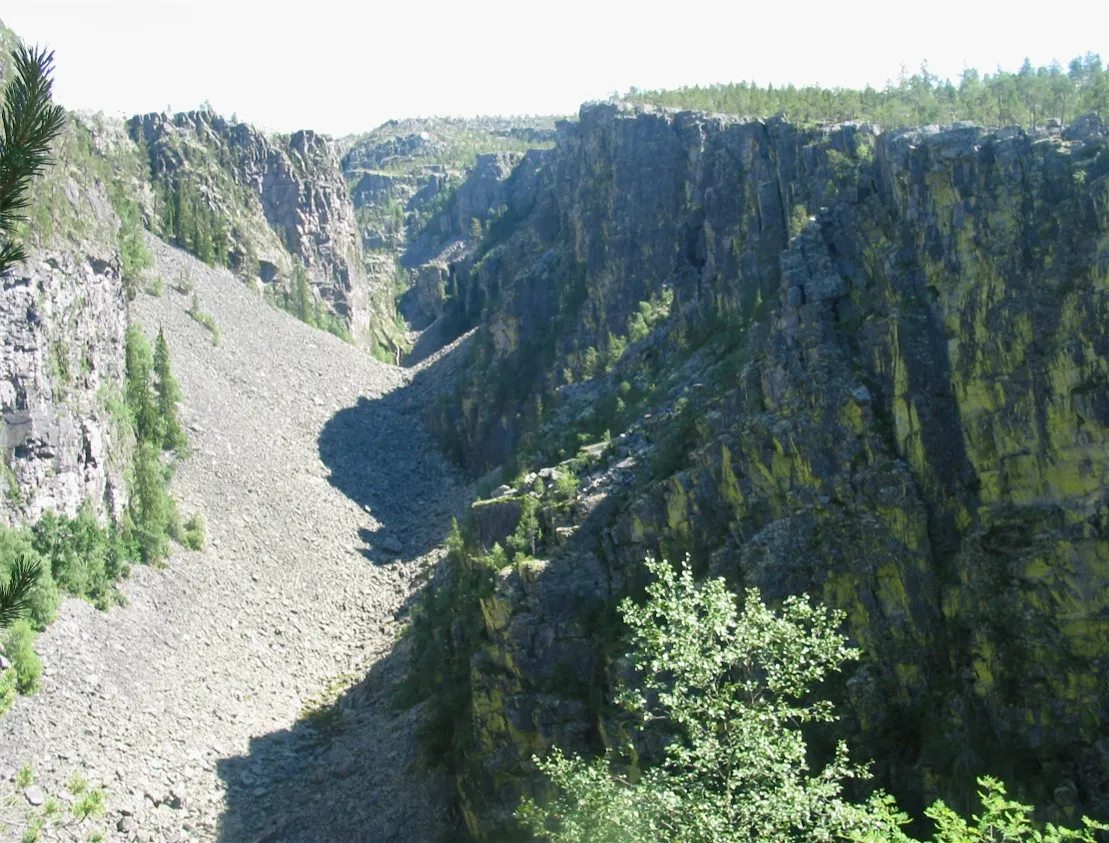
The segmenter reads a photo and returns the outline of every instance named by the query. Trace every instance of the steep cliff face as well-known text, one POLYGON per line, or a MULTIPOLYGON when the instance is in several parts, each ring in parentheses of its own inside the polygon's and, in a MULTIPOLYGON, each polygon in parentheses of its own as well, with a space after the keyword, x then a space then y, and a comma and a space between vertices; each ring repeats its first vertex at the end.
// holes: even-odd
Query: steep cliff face
POLYGON ((496 186, 507 177, 518 157, 529 147, 549 146, 554 137, 553 118, 492 118, 390 121, 366 134, 347 139, 342 164, 350 188, 366 258, 367 272, 380 286, 391 288, 399 298, 400 314, 413 328, 423 329, 439 315, 442 307, 441 283, 449 261, 456 260, 471 249, 497 217, 502 201, 496 186))
POLYGON ((224 253, 232 267, 287 290, 293 282, 293 258, 304 264, 310 284, 330 312, 341 319, 355 339, 365 339, 392 311, 392 292, 371 287, 366 278, 353 210, 335 149, 328 140, 308 130, 271 138, 246 124, 228 121, 207 111, 173 114, 149 114, 132 118, 129 128, 133 138, 145 145, 150 157, 151 175, 160 195, 158 214, 168 235, 172 233, 174 214, 191 201, 210 216, 219 230, 207 236, 219 241, 217 262, 222 262, 224 253))
POLYGON ((691 554, 697 566, 777 597, 806 591, 849 613, 849 630, 868 657, 842 690, 852 727, 886 785, 909 801, 941 794, 959 804, 976 773, 1002 774, 1061 815, 1109 813, 1109 346, 1109 143, 1094 120, 1062 133, 958 127, 886 133, 862 124, 802 130, 783 121, 731 122, 695 114, 636 113, 598 105, 582 111, 580 125, 563 125, 557 150, 527 157, 510 179, 505 226, 472 260, 453 267, 454 296, 445 315, 459 331, 477 324, 467 380, 456 397, 427 411, 448 445, 471 466, 485 468, 513 457, 531 467, 554 462, 607 431, 618 435, 580 484, 569 527, 560 507, 545 511, 544 559, 504 569, 480 601, 482 634, 468 653, 472 703, 467 724, 478 760, 460 782, 472 830, 482 833, 499 824, 526 780, 530 754, 556 742, 576 749, 601 745, 614 728, 601 702, 574 691, 611 672, 611 630, 598 621, 639 580, 643 553, 691 554))
POLYGON ((30 258, 0 282, 0 488, 0 522, 10 526, 34 521, 46 510, 75 514, 85 500, 101 515, 119 515, 126 502, 125 474, 129 445, 111 413, 122 393, 126 315, 117 241, 118 220, 108 196, 109 186, 128 190, 140 198, 142 191, 132 145, 120 128, 96 118, 73 115, 56 147, 56 161, 35 184, 29 233, 30 258))

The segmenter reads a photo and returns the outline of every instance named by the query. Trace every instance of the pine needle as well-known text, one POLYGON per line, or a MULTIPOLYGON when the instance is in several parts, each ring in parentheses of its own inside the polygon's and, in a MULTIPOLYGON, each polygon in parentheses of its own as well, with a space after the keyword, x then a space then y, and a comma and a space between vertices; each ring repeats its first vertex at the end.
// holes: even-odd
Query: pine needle
POLYGON ((8 627, 21 617, 29 608, 29 594, 41 575, 41 564, 32 561, 25 556, 21 556, 12 567, 7 583, 0 583, 0 629, 8 627))
POLYGON ((16 226, 24 217, 23 212, 30 204, 30 184, 50 162, 50 146, 64 128, 65 110, 52 104, 52 85, 53 53, 21 44, 12 52, 16 76, 7 86, 0 123, 0 241, 0 277, 6 274, 14 264, 25 259, 26 253, 22 245, 14 240, 16 226))

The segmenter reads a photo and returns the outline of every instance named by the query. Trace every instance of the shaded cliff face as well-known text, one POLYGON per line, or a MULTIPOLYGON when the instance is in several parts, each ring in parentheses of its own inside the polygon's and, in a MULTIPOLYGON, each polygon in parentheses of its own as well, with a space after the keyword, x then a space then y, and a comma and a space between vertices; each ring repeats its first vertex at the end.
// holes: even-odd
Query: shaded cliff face
POLYGON ((125 472, 130 444, 110 409, 122 396, 126 312, 116 235, 119 222, 106 192, 111 183, 141 196, 139 169, 132 145, 120 127, 72 114, 55 149, 55 161, 34 184, 27 260, 0 282, 0 522, 10 526, 35 521, 46 510, 74 515, 86 499, 100 515, 119 515, 126 502, 125 472))
POLYGON ((573 665, 573 688, 610 673, 613 640, 596 619, 639 580, 643 553, 691 554, 698 567, 776 597, 806 591, 849 613, 849 630, 868 658, 840 692, 864 752, 876 759, 880 780, 909 802, 941 794, 959 804, 978 773, 1002 774, 1059 815, 1109 813, 1109 344, 1109 144, 1093 122, 1068 135, 961 127, 882 134, 866 125, 803 130, 779 120, 738 124, 692 114, 638 113, 599 106, 583 109, 580 125, 563 127, 558 149, 525 160, 509 180, 507 226, 470 261, 453 267, 454 294, 446 314, 460 331, 477 324, 468 371, 457 397, 427 410, 449 447, 470 466, 485 468, 515 456, 532 467, 556 461, 607 430, 616 437, 581 482, 569 529, 552 506, 541 561, 505 568, 480 600, 482 641, 469 652, 472 699, 467 722, 478 760, 460 782, 470 826, 482 834, 502 821, 526 780, 530 754, 555 744, 594 749, 618 728, 594 700, 552 690, 552 677, 573 665))
POLYGON ((257 273, 263 284, 291 285, 294 257, 304 263, 311 286, 333 314, 342 320, 356 339, 364 339, 378 322, 387 320, 392 314, 391 290, 375 290, 367 281, 352 207, 335 148, 328 140, 307 130, 287 136, 267 136, 247 124, 230 122, 214 114, 202 111, 172 115, 149 114, 132 118, 128 126, 134 139, 144 144, 149 154, 152 181, 161 189, 162 204, 171 203, 184 186, 224 225, 230 262, 238 269, 257 273))
POLYGON ((549 146, 554 136, 554 118, 488 118, 464 119, 436 118, 387 122, 371 132, 343 140, 342 168, 349 184, 366 258, 367 274, 379 284, 393 289, 399 299, 400 315, 413 327, 421 330, 437 318, 442 308, 441 289, 448 263, 466 254, 494 221, 503 202, 497 187, 508 175, 519 156, 531 146, 549 146))

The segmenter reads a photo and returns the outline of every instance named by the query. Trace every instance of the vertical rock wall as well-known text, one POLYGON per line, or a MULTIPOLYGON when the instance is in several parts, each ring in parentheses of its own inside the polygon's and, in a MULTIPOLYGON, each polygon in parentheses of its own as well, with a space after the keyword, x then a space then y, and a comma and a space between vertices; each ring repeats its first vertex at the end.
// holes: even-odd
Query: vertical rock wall
POLYGON ((461 459, 485 468, 560 432, 531 408, 572 408, 577 394, 601 401, 621 383, 659 382, 654 405, 630 427, 645 444, 629 486, 583 519, 578 541, 545 547, 541 564, 503 572, 482 610, 485 643, 471 656, 472 728, 478 759, 461 784, 472 828, 488 831, 518 795, 535 750, 613 733, 596 707, 552 706, 549 681, 562 645, 591 640, 597 658, 605 652, 604 634, 582 620, 582 606, 610 606, 637 578, 643 553, 691 554, 699 567, 777 597, 805 591, 848 613, 849 630, 868 657, 841 693, 853 732, 886 784, 910 802, 941 795, 960 803, 978 773, 1000 774, 1059 816, 1109 813, 1109 344, 1109 145, 1093 120, 1072 132, 991 131, 971 126, 885 133, 864 124, 801 130, 781 120, 741 123, 688 114, 636 113, 600 105, 583 110, 579 126, 565 126, 557 151, 517 176, 531 187, 509 202, 512 232, 454 272, 458 325, 478 324, 469 371, 454 402, 441 402, 427 413, 461 459), (637 307, 672 289, 671 313, 653 335, 629 347, 606 376, 583 362, 627 333, 637 307))

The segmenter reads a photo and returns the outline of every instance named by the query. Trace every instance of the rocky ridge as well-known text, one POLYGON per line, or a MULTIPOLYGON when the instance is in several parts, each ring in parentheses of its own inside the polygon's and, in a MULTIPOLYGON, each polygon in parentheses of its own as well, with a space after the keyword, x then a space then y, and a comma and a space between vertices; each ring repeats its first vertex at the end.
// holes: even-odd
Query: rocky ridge
POLYGON ((186 113, 136 115, 128 124, 131 135, 149 154, 151 179, 160 187, 163 207, 185 184, 226 228, 230 266, 266 284, 288 291, 292 286, 294 258, 303 264, 316 297, 361 341, 380 331, 386 336, 392 324, 392 288, 382 290, 367 281, 350 199, 333 143, 312 131, 300 131, 288 136, 269 136, 247 124, 228 120, 205 110, 186 113))
POLYGON ((133 146, 123 132, 96 115, 70 114, 56 149, 55 162, 38 181, 32 198, 29 259, 0 282, 0 476, 0 522, 12 526, 52 509, 72 515, 85 500, 101 515, 118 514, 127 500, 124 475, 130 452, 129 436, 113 421, 111 406, 122 394, 123 344, 126 321, 121 263, 117 236, 120 223, 111 198, 112 185, 144 200, 143 183, 133 146))

